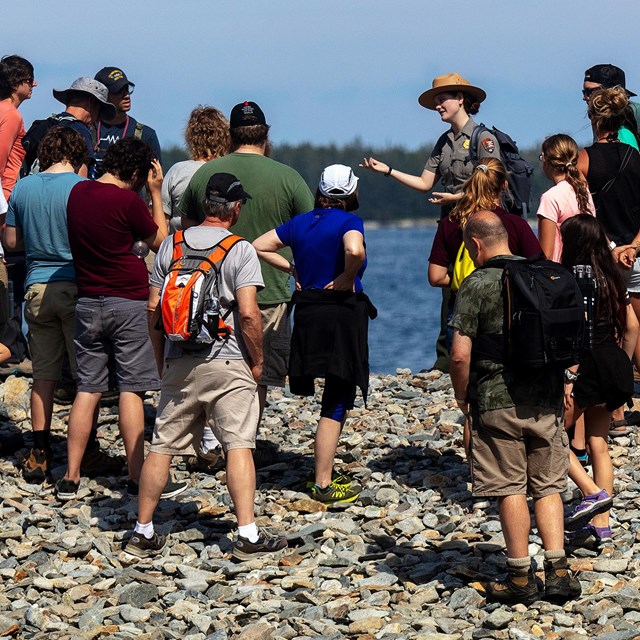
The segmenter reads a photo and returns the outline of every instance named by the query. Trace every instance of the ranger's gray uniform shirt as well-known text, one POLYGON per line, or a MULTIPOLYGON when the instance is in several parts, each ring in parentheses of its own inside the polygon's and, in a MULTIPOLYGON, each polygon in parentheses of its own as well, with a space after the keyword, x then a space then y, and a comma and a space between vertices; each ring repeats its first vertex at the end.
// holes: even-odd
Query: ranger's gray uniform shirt
MULTIPOLYGON (((463 184, 473 173, 474 165, 469 158, 470 154, 469 148, 471 135, 477 124, 471 117, 462 130, 456 136, 451 128, 438 139, 424 169, 433 173, 440 179, 444 191, 450 193, 456 193, 460 191, 463 184)), ((495 137, 488 131, 484 131, 478 138, 477 156, 479 161, 485 158, 494 158, 500 160, 500 152, 499 145, 495 137)))

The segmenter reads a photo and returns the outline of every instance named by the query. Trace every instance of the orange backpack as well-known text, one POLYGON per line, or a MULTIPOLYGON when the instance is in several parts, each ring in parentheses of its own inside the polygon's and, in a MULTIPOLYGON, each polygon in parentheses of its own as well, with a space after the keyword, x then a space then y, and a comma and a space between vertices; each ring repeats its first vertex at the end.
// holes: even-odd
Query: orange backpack
POLYGON ((222 315, 219 299, 218 278, 222 264, 231 248, 244 239, 236 235, 231 235, 224 238, 214 246, 200 250, 190 247, 185 240, 183 230, 178 230, 173 237, 173 256, 161 291, 161 307, 163 327, 168 340, 192 347, 210 344, 219 339, 226 339, 232 334, 232 328, 224 322, 233 309, 233 305, 222 315))

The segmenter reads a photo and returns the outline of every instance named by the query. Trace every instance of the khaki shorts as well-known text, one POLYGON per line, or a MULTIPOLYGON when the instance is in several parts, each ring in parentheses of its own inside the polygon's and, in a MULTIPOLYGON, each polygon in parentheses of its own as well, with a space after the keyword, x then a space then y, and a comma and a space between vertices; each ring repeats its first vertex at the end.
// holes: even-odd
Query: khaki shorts
POLYGON ((36 283, 29 285, 25 293, 24 317, 28 325, 28 337, 33 366, 33 378, 39 380, 59 380, 66 351, 69 355, 69 359, 72 377, 76 379, 76 362, 74 341, 77 295, 77 288, 75 282, 61 281, 46 283, 36 283))
POLYGON ((291 337, 291 323, 288 303, 267 305, 259 305, 262 319, 264 364, 262 377, 260 381, 261 385, 269 386, 284 387, 288 371, 291 337))
POLYGON ((245 448, 254 449, 259 413, 257 386, 246 361, 219 359, 207 360, 186 355, 179 358, 166 359, 163 371, 161 393, 151 448, 152 452, 171 455, 194 453, 201 441, 205 424, 210 427, 224 450, 245 448))
POLYGON ((500 496, 528 494, 535 498, 562 492, 566 489, 569 460, 569 441, 560 416, 549 409, 519 406, 519 407, 489 411, 480 414, 480 424, 477 430, 472 430, 471 443, 471 466, 474 496, 500 496))

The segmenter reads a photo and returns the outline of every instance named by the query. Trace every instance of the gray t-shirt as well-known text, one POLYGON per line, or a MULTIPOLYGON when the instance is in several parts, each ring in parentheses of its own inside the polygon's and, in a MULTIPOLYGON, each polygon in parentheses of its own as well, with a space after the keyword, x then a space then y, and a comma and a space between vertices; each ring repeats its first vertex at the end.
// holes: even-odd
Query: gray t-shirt
MULTIPOLYGON (((218 280, 219 299, 224 313, 236 302, 236 290, 248 286, 256 286, 259 291, 264 286, 258 256, 252 245, 246 241, 241 241, 234 246, 223 261, 218 280)), ((219 358, 249 360, 240 328, 237 305, 224 321, 234 329, 230 337, 196 349, 185 349, 178 343, 165 340, 165 358, 176 358, 186 354, 207 359, 219 358)), ((222 227, 198 226, 187 229, 184 236, 189 246, 198 250, 212 247, 231 233, 222 227)), ((150 279, 150 285, 161 288, 171 263, 173 252, 173 234, 163 241, 156 256, 150 279)))
POLYGON ((204 161, 186 160, 175 164, 167 171, 162 184, 162 196, 163 210, 169 221, 169 227, 171 233, 181 228, 181 214, 178 208, 179 201, 183 194, 193 175, 204 163, 204 161))

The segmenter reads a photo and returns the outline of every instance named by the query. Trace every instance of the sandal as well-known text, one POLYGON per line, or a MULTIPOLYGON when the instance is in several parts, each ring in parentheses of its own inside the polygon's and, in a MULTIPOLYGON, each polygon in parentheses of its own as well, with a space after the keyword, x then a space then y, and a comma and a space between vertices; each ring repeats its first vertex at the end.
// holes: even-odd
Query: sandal
POLYGON ((609 437, 617 437, 627 435, 632 430, 627 427, 636 426, 640 424, 640 411, 635 410, 635 411, 626 411, 623 419, 611 421, 609 432, 609 437))

